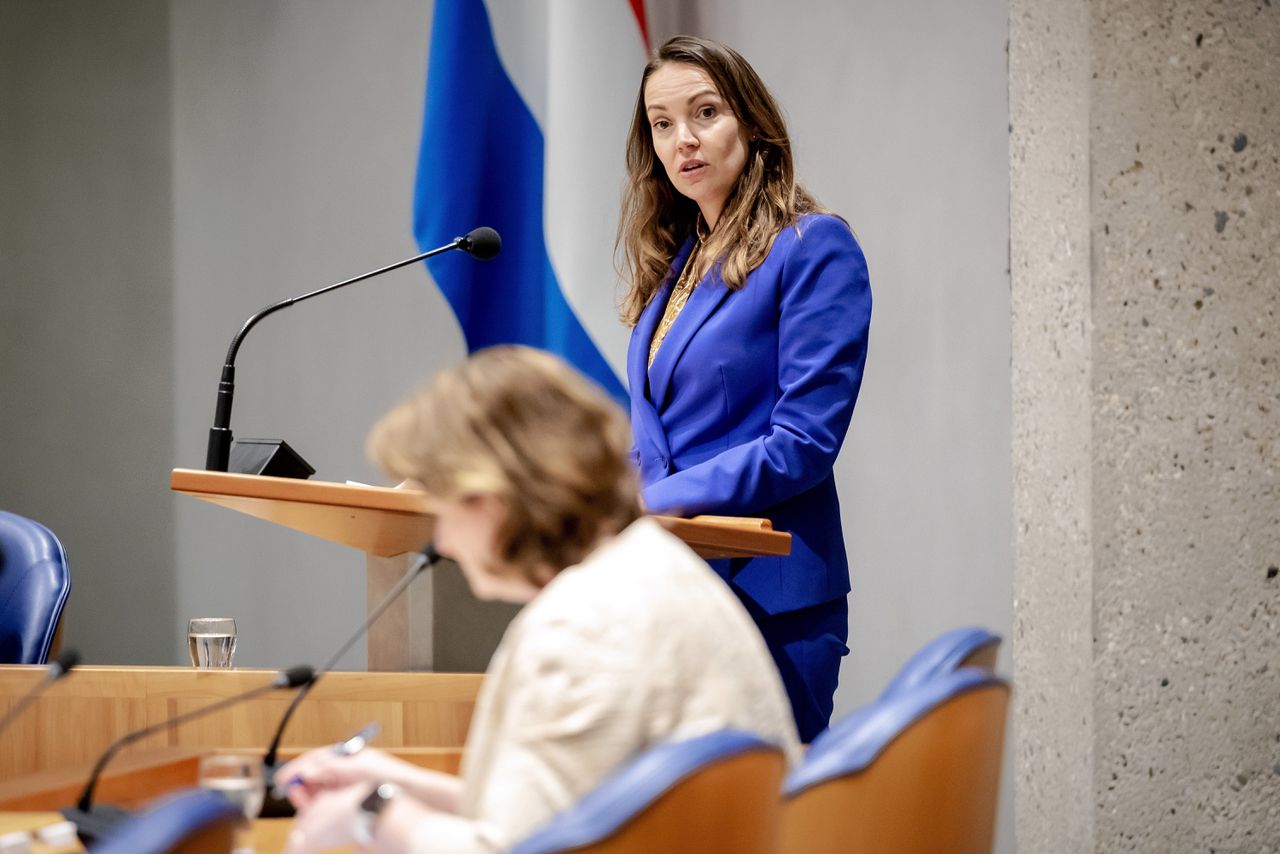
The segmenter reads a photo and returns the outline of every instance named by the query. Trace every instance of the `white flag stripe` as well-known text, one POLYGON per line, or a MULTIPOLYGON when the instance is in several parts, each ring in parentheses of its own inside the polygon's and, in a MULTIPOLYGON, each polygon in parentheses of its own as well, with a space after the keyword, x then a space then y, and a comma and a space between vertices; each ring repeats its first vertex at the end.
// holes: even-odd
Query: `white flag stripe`
POLYGON ((639 77, 646 59, 638 25, 627 0, 486 0, 502 63, 543 131, 545 146, 544 187, 544 226, 549 255, 564 296, 618 377, 624 378, 628 331, 618 319, 620 285, 614 262, 613 249, 625 171, 624 148, 639 77))

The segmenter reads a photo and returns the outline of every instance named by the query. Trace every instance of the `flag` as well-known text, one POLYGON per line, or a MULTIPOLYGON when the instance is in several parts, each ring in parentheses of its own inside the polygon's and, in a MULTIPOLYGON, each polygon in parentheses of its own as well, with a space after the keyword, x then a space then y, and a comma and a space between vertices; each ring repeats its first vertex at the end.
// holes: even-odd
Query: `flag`
POLYGON ((470 351, 502 342, 538 346, 562 356, 625 405, 625 362, 628 331, 618 318, 620 287, 613 250, 625 173, 624 147, 647 50, 643 0, 436 0, 430 43, 423 127, 414 197, 414 234, 424 252, 482 225, 495 228, 502 236, 503 250, 493 261, 479 262, 455 252, 429 260, 427 266, 455 313, 470 351))

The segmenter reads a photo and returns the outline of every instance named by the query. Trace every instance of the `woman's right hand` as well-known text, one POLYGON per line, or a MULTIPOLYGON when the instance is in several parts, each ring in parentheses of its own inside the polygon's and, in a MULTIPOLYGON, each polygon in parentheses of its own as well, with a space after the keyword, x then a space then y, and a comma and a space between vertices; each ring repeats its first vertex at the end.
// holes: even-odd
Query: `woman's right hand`
POLYGON ((337 754, 332 748, 320 748, 308 752, 287 763, 276 772, 277 784, 286 787, 289 799, 298 810, 304 809, 322 792, 345 788, 357 783, 395 782, 402 785, 401 778, 406 772, 419 770, 377 749, 367 749, 348 755, 337 754))

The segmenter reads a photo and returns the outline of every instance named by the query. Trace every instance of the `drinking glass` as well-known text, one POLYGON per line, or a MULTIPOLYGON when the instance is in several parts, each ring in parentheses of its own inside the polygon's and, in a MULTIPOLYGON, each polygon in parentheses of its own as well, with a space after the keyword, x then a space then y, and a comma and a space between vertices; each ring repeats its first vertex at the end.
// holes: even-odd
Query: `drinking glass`
POLYGON ((197 618, 189 620, 188 637, 190 658, 193 667, 204 668, 228 668, 232 667, 237 640, 235 621, 231 618, 197 618))
POLYGON ((199 785, 205 789, 219 792, 242 808, 243 818, 235 835, 233 854, 253 854, 251 821, 257 818, 261 811, 265 793, 265 788, 261 756, 245 754, 210 754, 201 758, 199 769, 199 785))

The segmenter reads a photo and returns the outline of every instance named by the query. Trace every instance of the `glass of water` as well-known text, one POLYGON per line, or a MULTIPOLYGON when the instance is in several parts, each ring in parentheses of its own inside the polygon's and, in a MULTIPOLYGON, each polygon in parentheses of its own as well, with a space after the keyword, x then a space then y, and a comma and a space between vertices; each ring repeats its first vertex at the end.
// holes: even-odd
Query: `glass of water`
POLYGON ((261 755, 239 754, 210 754, 201 758, 199 769, 199 785, 205 789, 219 792, 242 808, 243 819, 235 835, 233 854, 253 854, 251 821, 257 818, 262 808, 265 792, 261 755))
POLYGON ((237 639, 235 621, 231 618, 196 618, 189 621, 188 636, 190 658, 193 667, 202 668, 232 668, 237 639))

